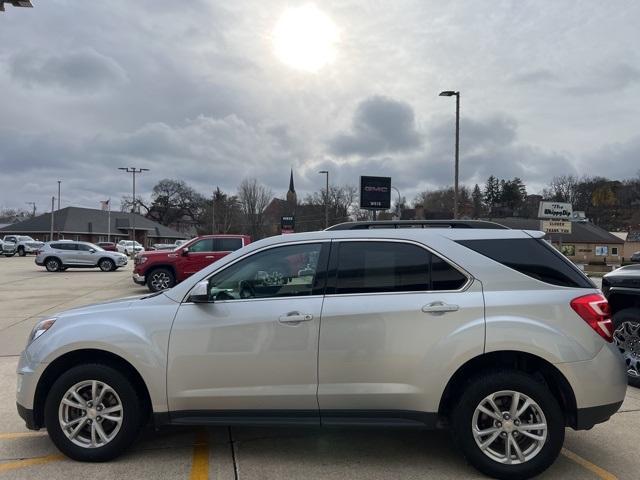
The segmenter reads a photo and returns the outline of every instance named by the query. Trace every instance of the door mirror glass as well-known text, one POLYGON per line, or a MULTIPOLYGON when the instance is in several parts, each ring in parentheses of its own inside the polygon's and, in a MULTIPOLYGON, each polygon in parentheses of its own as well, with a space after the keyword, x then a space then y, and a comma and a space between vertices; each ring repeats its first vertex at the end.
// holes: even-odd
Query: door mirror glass
POLYGON ((188 302, 197 303, 212 303, 213 299, 210 298, 208 290, 209 288, 209 280, 204 280, 199 282, 193 287, 188 298, 188 302))
POLYGON ((187 256, 189 253, 189 249, 190 248, 187 247, 183 248, 181 253, 183 256, 187 256))

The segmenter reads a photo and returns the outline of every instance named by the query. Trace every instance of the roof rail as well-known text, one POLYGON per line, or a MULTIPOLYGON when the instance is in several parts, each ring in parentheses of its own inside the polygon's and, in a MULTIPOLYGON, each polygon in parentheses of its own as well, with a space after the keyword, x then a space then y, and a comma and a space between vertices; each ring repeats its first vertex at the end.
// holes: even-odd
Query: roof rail
POLYGON ((346 222, 334 225, 326 229, 327 231, 342 230, 386 229, 409 228, 463 228, 486 229, 508 229, 508 227, 494 222, 478 220, 385 220, 383 221, 362 221, 346 222))

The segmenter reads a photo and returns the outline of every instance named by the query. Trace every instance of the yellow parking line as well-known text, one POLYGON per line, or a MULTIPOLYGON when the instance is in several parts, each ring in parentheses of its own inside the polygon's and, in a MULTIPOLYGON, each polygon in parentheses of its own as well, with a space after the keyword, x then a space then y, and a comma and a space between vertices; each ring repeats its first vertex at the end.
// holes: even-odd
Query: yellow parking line
POLYGON ((0 473, 6 472, 12 470, 38 465, 44 464, 52 462, 61 460, 65 458, 64 456, 59 454, 50 455, 28 459, 19 460, 0 464, 0 473))
POLYGON ((194 445, 192 467, 191 469, 190 480, 208 480, 209 476, 209 454, 208 433, 205 429, 198 432, 196 437, 196 441, 194 445))
POLYGON ((9 440, 27 437, 34 437, 45 436, 47 432, 18 432, 14 433, 0 433, 0 440, 9 440))
POLYGON ((566 457, 590 471, 600 478, 604 480, 618 480, 616 476, 596 465, 581 457, 575 453, 565 448, 562 448, 561 453, 566 457))

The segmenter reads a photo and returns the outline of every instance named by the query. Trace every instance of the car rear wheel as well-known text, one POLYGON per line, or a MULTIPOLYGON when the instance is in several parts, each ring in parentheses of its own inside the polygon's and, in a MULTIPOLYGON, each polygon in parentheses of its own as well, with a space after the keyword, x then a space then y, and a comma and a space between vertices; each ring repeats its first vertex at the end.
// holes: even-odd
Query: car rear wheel
POLYGON ((452 419, 454 437, 469 463, 486 475, 501 479, 526 479, 538 475, 549 467, 559 455, 564 439, 565 421, 558 403, 548 388, 533 377, 516 371, 493 371, 479 377, 468 384, 453 412, 452 419))
POLYGON ((45 266, 47 271, 52 272, 60 271, 62 269, 62 265, 60 261, 56 258, 48 258, 45 262, 45 266))
POLYGON ((640 309, 634 308, 628 308, 616 312, 613 317, 614 329, 613 339, 621 354, 626 364, 628 383, 636 388, 640 388, 640 309))
POLYGON ((109 272, 115 270, 115 263, 110 259, 101 259, 98 264, 99 268, 103 271, 105 272, 109 272))
POLYGON ((51 439, 61 452, 74 460, 95 462, 110 460, 124 452, 136 438, 142 424, 143 410, 141 401, 133 385, 125 375, 105 365, 97 364, 88 364, 75 367, 62 374, 54 383, 47 397, 45 407, 45 424, 51 439))
POLYGON ((164 268, 159 268, 154 270, 148 275, 147 285, 150 291, 155 292, 171 288, 175 285, 175 277, 172 271, 168 269, 164 268))

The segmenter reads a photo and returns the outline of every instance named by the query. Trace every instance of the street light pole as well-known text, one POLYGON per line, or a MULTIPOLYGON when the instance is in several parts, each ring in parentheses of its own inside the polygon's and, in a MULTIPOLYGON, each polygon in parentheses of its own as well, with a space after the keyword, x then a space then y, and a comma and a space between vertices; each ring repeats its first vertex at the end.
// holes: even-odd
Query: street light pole
POLYGON ((135 190, 136 182, 136 174, 144 172, 150 170, 145 168, 127 167, 119 167, 118 169, 126 172, 127 173, 132 173, 133 183, 133 205, 132 226, 132 235, 133 239, 132 254, 132 259, 135 255, 135 241, 136 243, 135 228, 136 202, 135 190))
POLYGON ((215 204, 216 196, 216 192, 214 189, 212 199, 212 234, 214 234, 216 233, 215 228, 215 204))
POLYGON ((329 171, 325 170, 324 170, 317 172, 320 174, 324 174, 326 177, 325 202, 325 228, 329 228, 329 171))
POLYGON ((460 108, 460 91, 444 91, 439 94, 439 96, 456 96, 456 119, 455 142, 455 156, 454 179, 454 219, 458 219, 459 181, 459 130, 460 108))
POLYGON ((60 210, 61 204, 60 205, 61 189, 61 180, 59 180, 57 181, 58 185, 58 190, 57 205, 57 209, 60 210))
POLYGON ((398 195, 398 201, 396 207, 397 212, 398 216, 398 220, 400 220, 401 213, 400 210, 401 196, 400 192, 398 188, 394 186, 391 186, 391 189, 395 190, 398 195))

